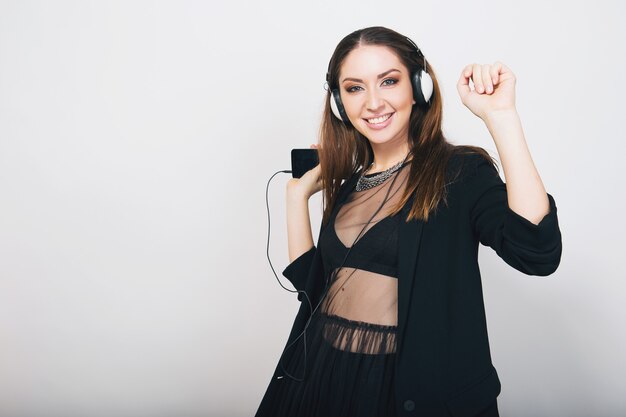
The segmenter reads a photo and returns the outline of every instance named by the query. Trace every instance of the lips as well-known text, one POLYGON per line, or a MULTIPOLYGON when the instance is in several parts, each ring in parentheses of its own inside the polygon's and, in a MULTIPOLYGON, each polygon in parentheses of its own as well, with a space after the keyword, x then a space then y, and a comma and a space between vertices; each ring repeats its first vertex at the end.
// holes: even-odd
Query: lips
POLYGON ((367 120, 369 119, 364 119, 369 128, 377 130, 382 129, 389 125, 393 119, 395 112, 386 115, 380 116, 377 118, 370 118, 369 120, 375 119, 379 119, 383 117, 388 116, 387 119, 379 123, 371 123, 367 120))
POLYGON ((391 116, 392 112, 387 114, 375 117, 370 118, 366 118, 367 121, 371 123, 381 123, 388 119, 387 118, 391 116))

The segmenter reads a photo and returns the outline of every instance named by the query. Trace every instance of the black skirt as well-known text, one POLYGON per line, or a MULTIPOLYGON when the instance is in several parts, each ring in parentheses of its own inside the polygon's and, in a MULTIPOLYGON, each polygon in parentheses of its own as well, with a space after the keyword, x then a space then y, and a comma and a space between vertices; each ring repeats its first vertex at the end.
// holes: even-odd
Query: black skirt
POLYGON ((305 381, 298 381, 286 375, 276 381, 277 388, 268 402, 271 416, 326 417, 342 416, 372 417, 395 416, 394 379, 395 352, 372 353, 371 346, 390 346, 395 340, 397 326, 375 324, 351 320, 317 310, 312 317, 304 339, 293 346, 294 351, 287 361, 282 363, 284 370, 294 377, 305 381), (304 355, 306 345, 306 365, 304 355))

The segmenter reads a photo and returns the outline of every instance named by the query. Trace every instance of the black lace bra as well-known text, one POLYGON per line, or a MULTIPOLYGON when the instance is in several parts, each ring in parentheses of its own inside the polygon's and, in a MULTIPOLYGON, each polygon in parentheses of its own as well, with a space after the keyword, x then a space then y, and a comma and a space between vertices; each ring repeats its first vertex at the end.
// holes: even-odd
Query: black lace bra
MULTIPOLYGON (((397 277, 398 238, 397 234, 399 215, 388 216, 377 222, 362 234, 352 248, 343 266, 360 269, 393 277, 397 277)), ((320 245, 325 275, 341 265, 352 242, 342 242, 335 230, 335 219, 331 218, 328 226, 320 237, 320 245)))

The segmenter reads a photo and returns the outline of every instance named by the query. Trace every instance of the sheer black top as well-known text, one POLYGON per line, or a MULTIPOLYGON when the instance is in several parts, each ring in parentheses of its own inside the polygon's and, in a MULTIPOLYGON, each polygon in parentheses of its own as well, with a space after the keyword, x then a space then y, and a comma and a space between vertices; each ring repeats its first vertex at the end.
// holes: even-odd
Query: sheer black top
MULTIPOLYGON (((397 290, 398 222, 401 221, 400 214, 389 216, 389 209, 402 197, 409 169, 407 161, 403 166, 381 184, 369 189, 360 191, 352 190, 347 198, 320 237, 319 245, 326 275, 330 274, 330 286, 321 306, 321 311, 330 316, 335 316, 356 322, 361 322, 364 326, 355 326, 350 330, 327 332, 327 335, 333 334, 335 347, 353 352, 368 353, 395 353, 395 329, 390 328, 386 335, 370 331, 367 324, 383 326, 397 326, 397 290), (375 214, 382 203, 382 208, 375 214)), ((377 174, 365 175, 371 177, 377 174)))

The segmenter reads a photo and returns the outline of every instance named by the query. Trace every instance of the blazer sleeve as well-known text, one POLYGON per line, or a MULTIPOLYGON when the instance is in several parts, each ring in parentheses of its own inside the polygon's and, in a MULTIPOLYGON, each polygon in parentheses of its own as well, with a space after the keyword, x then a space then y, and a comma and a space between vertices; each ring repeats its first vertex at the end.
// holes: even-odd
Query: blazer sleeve
POLYGON ((562 250, 561 234, 558 222, 556 205, 553 196, 547 192, 550 209, 549 213, 536 225, 515 212, 509 207, 506 186, 493 164, 479 155, 471 170, 467 188, 470 192, 469 201, 471 223, 475 234, 483 245, 493 248, 500 258, 514 268, 528 275, 546 276, 555 272, 560 262, 562 250))
MULTIPOLYGON (((287 278, 297 290, 304 290, 307 277, 313 261, 316 250, 315 244, 311 249, 301 255, 290 263, 282 272, 283 276, 287 278)), ((300 294, 298 294, 298 299, 300 299, 300 294)))

